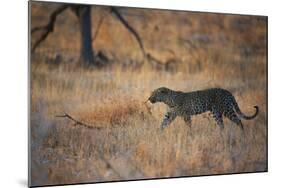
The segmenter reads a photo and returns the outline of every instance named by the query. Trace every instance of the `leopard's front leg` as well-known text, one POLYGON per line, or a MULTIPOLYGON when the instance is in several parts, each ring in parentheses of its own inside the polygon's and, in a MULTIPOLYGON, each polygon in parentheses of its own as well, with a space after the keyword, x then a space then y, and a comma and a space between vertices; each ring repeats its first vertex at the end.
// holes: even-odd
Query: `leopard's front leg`
POLYGON ((176 118, 176 114, 174 112, 170 111, 168 111, 165 115, 163 120, 161 124, 161 130, 162 130, 168 126, 170 124, 171 124, 172 121, 176 118))

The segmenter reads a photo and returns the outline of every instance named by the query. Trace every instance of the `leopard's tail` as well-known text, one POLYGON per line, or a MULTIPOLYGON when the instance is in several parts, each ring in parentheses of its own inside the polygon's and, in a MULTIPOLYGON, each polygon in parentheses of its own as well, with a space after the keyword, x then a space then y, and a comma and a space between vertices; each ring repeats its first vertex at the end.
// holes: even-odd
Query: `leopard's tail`
POLYGON ((242 111, 241 113, 241 111, 237 103, 238 102, 234 102, 234 106, 233 104, 235 110, 238 115, 244 119, 249 120, 254 118, 258 115, 259 109, 259 107, 258 106, 254 106, 254 107, 256 110, 254 114, 250 116, 245 115, 242 111))

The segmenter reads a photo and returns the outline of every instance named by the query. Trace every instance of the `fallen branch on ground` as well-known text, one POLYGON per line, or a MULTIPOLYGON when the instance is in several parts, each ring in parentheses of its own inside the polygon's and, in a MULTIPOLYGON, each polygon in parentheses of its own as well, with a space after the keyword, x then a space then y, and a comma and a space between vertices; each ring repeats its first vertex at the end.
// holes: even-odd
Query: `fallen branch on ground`
POLYGON ((58 115, 54 117, 66 118, 69 119, 74 122, 74 126, 78 125, 82 126, 86 128, 92 129, 96 129, 99 130, 103 128, 101 127, 96 127, 92 125, 88 124, 85 123, 77 120, 68 114, 66 113, 63 115, 58 115))

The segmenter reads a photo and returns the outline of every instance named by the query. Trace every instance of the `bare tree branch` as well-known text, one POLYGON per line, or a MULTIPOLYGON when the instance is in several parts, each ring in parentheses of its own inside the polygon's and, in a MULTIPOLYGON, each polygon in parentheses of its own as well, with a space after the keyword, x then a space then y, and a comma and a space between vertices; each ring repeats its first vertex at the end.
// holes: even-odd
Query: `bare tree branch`
POLYGON ((65 113, 64 115, 58 115, 54 117, 66 118, 69 119, 74 122, 74 125, 79 125, 89 129, 95 129, 99 130, 103 128, 101 127, 96 127, 92 125, 84 123, 80 121, 75 119, 71 116, 69 114, 65 113))
POLYGON ((118 10, 117 8, 111 7, 111 11, 119 20, 126 28, 127 29, 133 34, 137 41, 140 47, 144 57, 146 58, 146 54, 143 43, 140 36, 139 35, 135 29, 131 26, 130 25, 126 20, 121 14, 118 10))
POLYGON ((98 35, 102 24, 105 18, 107 17, 108 13, 108 12, 105 14, 103 14, 99 21, 97 25, 97 28, 93 36, 92 41, 94 42, 98 35))
POLYGON ((92 41, 96 41, 95 40, 99 33, 100 28, 103 22, 105 17, 102 17, 99 21, 97 25, 97 28, 92 39, 92 41))
POLYGON ((174 69, 178 62, 181 62, 181 60, 176 58, 171 58, 164 61, 162 61, 153 56, 149 53, 147 53, 147 60, 153 67, 154 68, 162 70, 171 71, 174 69))
POLYGON ((141 38, 137 31, 131 26, 128 22, 121 14, 116 7, 111 7, 111 11, 119 20, 126 28, 127 30, 133 34, 137 41, 139 45, 145 60, 146 60, 152 64, 153 64, 153 62, 158 64, 158 66, 165 66, 165 63, 162 62, 155 57, 150 54, 146 52, 141 38))
POLYGON ((147 60, 150 62, 154 62, 160 65, 165 65, 165 63, 164 63, 160 60, 153 56, 149 53, 147 53, 147 60))
POLYGON ((57 16, 61 13, 68 8, 68 5, 63 5, 59 7, 53 12, 52 12, 49 18, 49 21, 47 25, 43 26, 36 27, 31 30, 31 34, 32 34, 38 31, 43 30, 43 32, 39 38, 35 43, 32 48, 32 52, 36 51, 35 50, 41 42, 43 42, 52 31, 53 33, 55 23, 56 21, 57 16))

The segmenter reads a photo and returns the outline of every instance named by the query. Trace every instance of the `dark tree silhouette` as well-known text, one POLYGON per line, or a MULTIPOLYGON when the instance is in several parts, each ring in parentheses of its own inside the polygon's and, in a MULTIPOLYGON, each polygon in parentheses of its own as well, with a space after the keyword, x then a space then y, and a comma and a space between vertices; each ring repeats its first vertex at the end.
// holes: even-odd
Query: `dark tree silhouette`
MULTIPOLYGON (((50 14, 48 24, 39 27, 35 27, 31 30, 31 34, 41 31, 41 35, 39 37, 35 42, 31 49, 33 53, 39 45, 45 40, 46 40, 48 36, 54 29, 57 16, 68 8, 70 8, 75 14, 77 16, 80 28, 80 42, 81 46, 80 53, 80 60, 87 65, 93 65, 97 66, 101 63, 96 59, 108 59, 103 55, 105 54, 97 53, 95 57, 94 50, 92 46, 92 42, 97 36, 99 28, 103 21, 104 17, 102 18, 97 27, 96 32, 92 40, 91 11, 91 5, 80 5, 64 4, 58 8, 50 14)), ((153 59, 159 66, 163 66, 163 63, 158 63, 161 62, 150 54, 146 52, 143 42, 140 36, 137 31, 133 28, 121 13, 117 7, 109 7, 109 13, 115 16, 122 24, 135 38, 138 44, 143 55, 143 60, 151 63, 153 59)))
POLYGON ((92 39, 91 32, 92 34, 91 15, 91 7, 88 5, 80 5, 76 6, 73 6, 72 9, 73 10, 75 11, 77 17, 78 17, 80 29, 80 46, 81 44, 80 53, 80 60, 85 63, 88 64, 97 64, 94 60, 94 52, 92 46, 92 39))
POLYGON ((94 52, 92 47, 91 28, 92 30, 91 21, 91 6, 89 5, 68 5, 66 4, 59 7, 54 11, 50 14, 49 21, 45 26, 38 27, 34 27, 31 31, 31 34, 41 31, 41 34, 32 47, 32 52, 34 52, 39 45, 41 43, 45 40, 50 33, 54 31, 55 24, 57 16, 70 7, 70 9, 74 12, 78 19, 80 28, 80 58, 81 62, 82 62, 88 65, 90 64, 95 65, 97 65, 94 59, 94 52))

